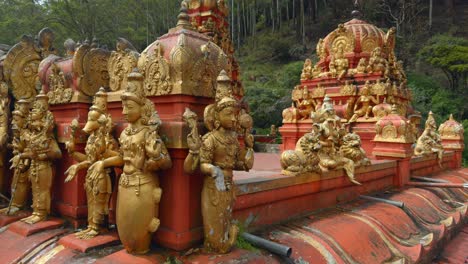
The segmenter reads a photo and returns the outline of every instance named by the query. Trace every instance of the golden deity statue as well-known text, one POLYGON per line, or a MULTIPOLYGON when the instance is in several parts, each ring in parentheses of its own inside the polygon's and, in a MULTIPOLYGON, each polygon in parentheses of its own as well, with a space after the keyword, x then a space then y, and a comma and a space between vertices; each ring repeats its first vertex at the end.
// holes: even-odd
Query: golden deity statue
MULTIPOLYGON (((250 115, 240 110, 237 100, 232 97, 232 92, 224 91, 222 80, 229 78, 223 70, 218 78, 217 93, 215 103, 205 107, 204 119, 206 127, 211 131, 203 136, 200 149, 194 148, 199 144, 190 144, 190 137, 196 137, 193 130, 189 136, 189 154, 186 159, 184 168, 196 168, 193 164, 199 160, 201 173, 205 176, 202 194, 202 212, 205 238, 204 245, 206 251, 223 254, 228 253, 236 241, 238 233, 238 227, 231 222, 233 208, 235 200, 235 194, 233 178, 233 170, 241 170, 248 171, 252 168, 254 159, 253 150, 253 137, 250 133, 252 126, 252 119, 250 115), (245 148, 240 147, 237 132, 238 128, 244 134, 245 148)), ((193 114, 188 114, 184 117, 187 121, 191 115, 191 120, 196 120, 193 114)), ((195 127, 189 123, 189 127, 195 127)))
POLYGON ((310 59, 306 59, 304 63, 303 68, 301 75, 301 80, 308 80, 312 78, 312 61, 310 59))
MULTIPOLYGON (((74 143, 76 131, 78 127, 78 121, 75 119, 70 126, 72 130, 71 138, 66 144, 67 149, 71 157, 79 163, 70 166, 65 173, 67 177, 64 182, 70 182, 80 170, 87 169, 96 162, 116 155, 116 143, 111 134, 112 126, 112 120, 110 116, 107 112, 107 94, 102 87, 99 92, 95 95, 94 102, 88 114, 88 120, 82 131, 89 135, 85 149, 85 153, 76 152, 74 143)), ((101 231, 101 227, 108 212, 108 205, 112 187, 109 170, 104 170, 100 173, 92 174, 96 178, 91 178, 92 171, 88 170, 85 181, 85 187, 87 199, 88 213, 88 228, 75 234, 79 239, 88 239, 97 236, 101 231)))
POLYGON ((161 122, 152 102, 146 98, 143 83, 143 76, 135 69, 128 76, 127 87, 122 95, 123 113, 128 124, 119 137, 120 149, 119 154, 96 162, 89 168, 89 179, 97 179, 105 174, 105 169, 116 166, 123 166, 123 172, 119 181, 116 214, 116 221, 120 240, 128 252, 134 254, 143 254, 149 251, 152 234, 159 228, 160 222, 158 218, 159 212, 159 204, 163 190, 159 187, 159 178, 155 171, 169 168, 173 165, 164 143, 159 135, 159 130, 161 122))
POLYGON ((30 160, 30 167, 28 171, 29 181, 31 182, 33 201, 32 207, 33 211, 32 215, 20 221, 32 224, 45 220, 50 212, 51 196, 51 190, 53 178, 53 160, 59 159, 62 155, 52 131, 55 124, 54 118, 48 107, 48 97, 42 91, 37 97, 28 118, 28 125, 29 129, 24 134, 20 136, 21 143, 25 146, 23 152, 15 156, 12 161, 14 168, 19 168, 21 163, 30 160))
POLYGON ((369 115, 372 109, 372 107, 371 103, 376 104, 378 104, 378 101, 374 96, 370 95, 369 81, 366 81, 366 82, 363 88, 362 88, 360 97, 359 97, 354 106, 354 113, 352 117, 350 118, 349 123, 351 123, 356 122, 358 118, 363 116, 366 118, 364 119, 369 119, 369 115))
POLYGON ((324 108, 317 112, 317 116, 314 119, 314 124, 311 132, 307 133, 297 141, 295 150, 288 150, 282 153, 281 157, 282 173, 289 176, 293 176, 305 173, 315 172, 320 173, 326 172, 332 170, 344 169, 350 181, 355 184, 361 185, 354 177, 354 171, 355 167, 363 165, 369 165, 370 162, 361 146, 360 137, 356 134, 347 134, 341 120, 336 114, 332 104, 328 102, 323 104, 324 108))
POLYGON ((345 58, 343 49, 342 47, 338 47, 337 51, 335 52, 333 62, 334 62, 334 66, 336 70, 337 79, 339 80, 347 74, 347 71, 349 66, 349 62, 347 58, 345 58))
POLYGON ((362 74, 366 73, 366 67, 367 69, 366 60, 365 58, 361 58, 358 63, 356 68, 350 69, 348 70, 348 74, 353 75, 358 74, 362 74))
POLYGON ((0 73, 0 190, 2 190, 5 182, 5 178, 4 172, 5 168, 6 148, 7 150, 8 132, 9 110, 9 105, 8 86, 3 80, 1 70, 0 73))
POLYGON ((387 63, 386 59, 382 57, 382 51, 380 47, 376 47, 372 52, 369 61, 369 63, 367 67, 367 72, 370 73, 378 73, 376 72, 384 73, 386 68, 387 63))
POLYGON ((30 102, 24 99, 20 99, 15 106, 16 110, 12 112, 12 123, 11 127, 12 131, 12 140, 10 145, 12 150, 13 160, 17 160, 17 164, 13 164, 13 177, 11 185, 11 199, 8 207, 0 210, 1 214, 13 215, 26 207, 30 191, 31 185, 28 178, 28 173, 31 163, 31 159, 19 159, 19 157, 24 150, 26 141, 24 137, 28 134, 27 121, 29 110, 30 102))
POLYGON ((431 110, 428 117, 428 118, 425 124, 425 129, 421 135, 418 139, 413 153, 417 156, 429 155, 436 152, 438 158, 439 164, 442 168, 442 164, 443 152, 444 152, 440 136, 437 130, 437 126, 431 110))
POLYGON ((304 86, 303 91, 302 100, 297 101, 297 106, 296 104, 298 119, 301 120, 309 119, 311 115, 311 114, 314 110, 316 105, 315 101, 311 96, 307 87, 304 86))

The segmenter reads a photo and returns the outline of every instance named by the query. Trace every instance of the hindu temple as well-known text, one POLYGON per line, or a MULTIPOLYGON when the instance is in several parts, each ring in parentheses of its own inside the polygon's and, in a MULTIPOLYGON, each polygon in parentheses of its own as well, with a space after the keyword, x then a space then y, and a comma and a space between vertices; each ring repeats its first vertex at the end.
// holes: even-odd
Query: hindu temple
POLYGON ((396 29, 383 30, 361 19, 359 11, 353 11, 352 18, 318 40, 316 51, 318 60, 306 59, 296 86, 291 88, 292 106, 283 110, 280 153, 254 153, 253 120, 249 112, 229 30, 229 8, 224 1, 191 1, 183 0, 176 24, 142 51, 137 50, 128 39, 118 38, 110 51, 96 39, 76 42, 68 38, 64 43, 65 53, 60 55, 53 45, 55 32, 46 27, 34 37, 24 35, 0 60, 0 189, 4 202, 0 214, 1 263, 370 263, 430 263, 448 247, 466 248, 467 244, 456 237, 466 232, 468 170, 462 168, 463 126, 452 117, 438 126, 432 112, 421 113, 412 108, 412 93, 408 86, 403 63, 397 58, 396 29))

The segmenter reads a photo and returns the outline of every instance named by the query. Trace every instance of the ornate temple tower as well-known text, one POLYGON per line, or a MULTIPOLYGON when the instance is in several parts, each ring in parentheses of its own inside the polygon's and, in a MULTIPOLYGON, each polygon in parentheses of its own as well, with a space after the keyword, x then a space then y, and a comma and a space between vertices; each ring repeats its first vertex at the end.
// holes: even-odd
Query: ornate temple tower
POLYGON ((366 154, 371 155, 374 145, 373 140, 375 136, 375 125, 378 120, 391 113, 391 106, 395 105, 399 115, 405 117, 413 113, 410 103, 411 99, 411 93, 406 84, 406 76, 402 66, 402 62, 397 60, 394 50, 395 46, 395 29, 392 28, 386 32, 376 26, 359 19, 359 11, 354 11, 352 20, 341 24, 324 38, 319 40, 316 49, 316 54, 320 61, 313 63, 309 58, 305 61, 300 85, 296 86, 292 92, 293 105, 283 111, 283 125, 280 129, 283 139, 283 150, 293 149, 297 141, 304 133, 309 132, 314 122, 313 117, 315 112, 331 104, 337 113, 348 126, 350 131, 355 132, 361 137, 366 154))

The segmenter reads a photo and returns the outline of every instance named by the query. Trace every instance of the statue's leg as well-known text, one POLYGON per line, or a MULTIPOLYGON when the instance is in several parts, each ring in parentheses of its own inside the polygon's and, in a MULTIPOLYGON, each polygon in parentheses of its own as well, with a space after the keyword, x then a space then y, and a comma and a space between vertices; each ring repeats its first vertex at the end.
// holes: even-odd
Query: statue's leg
POLYGON ((42 163, 37 165, 37 179, 32 180, 33 196, 33 217, 24 222, 33 224, 46 219, 49 212, 50 212, 51 195, 52 177, 53 179, 52 169, 50 165, 46 163, 42 163))
POLYGON ((28 175, 26 171, 26 173, 15 173, 12 182, 17 184, 11 186, 12 197, 10 209, 8 211, 8 207, 0 210, 0 214, 4 214, 8 212, 9 215, 13 215, 22 209, 26 207, 29 195, 31 191, 31 185, 28 179, 28 175))
POLYGON ((85 184, 85 188, 87 199, 87 205, 88 213, 87 220, 88 225, 87 228, 79 232, 75 233, 75 235, 79 238, 84 238, 83 236, 91 230, 90 224, 92 221, 93 214, 95 202, 95 198, 93 194, 92 187, 91 183, 87 178, 85 184))
POLYGON ((227 208, 226 206, 225 211, 225 223, 227 223, 226 228, 224 232, 228 232, 228 239, 223 241, 224 242, 221 249, 221 253, 228 253, 235 244, 238 236, 239 230, 238 226, 234 225, 231 220, 232 220, 232 209, 234 205, 235 201, 235 193, 233 188, 222 193, 225 195, 227 208))
POLYGON ((204 182, 201 201, 202 203, 202 211, 204 230, 204 249, 208 252, 215 252, 219 253, 221 251, 222 243, 224 239, 224 233, 227 232, 227 224, 225 220, 225 201, 223 201, 223 192, 216 190, 214 179, 206 175, 204 182))

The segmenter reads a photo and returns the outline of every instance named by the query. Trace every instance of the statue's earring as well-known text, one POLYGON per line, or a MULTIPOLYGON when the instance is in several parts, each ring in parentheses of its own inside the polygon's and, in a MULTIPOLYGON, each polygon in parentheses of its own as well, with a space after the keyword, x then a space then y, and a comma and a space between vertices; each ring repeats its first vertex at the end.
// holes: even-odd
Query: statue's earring
POLYGON ((219 129, 220 125, 220 123, 217 119, 214 123, 214 126, 216 130, 219 129))

